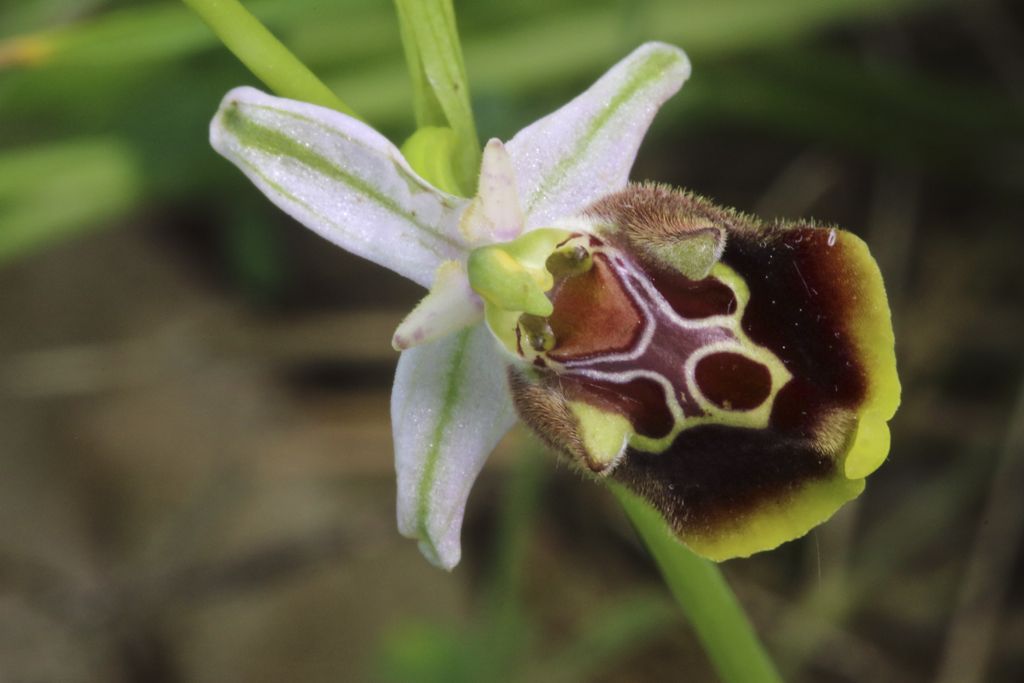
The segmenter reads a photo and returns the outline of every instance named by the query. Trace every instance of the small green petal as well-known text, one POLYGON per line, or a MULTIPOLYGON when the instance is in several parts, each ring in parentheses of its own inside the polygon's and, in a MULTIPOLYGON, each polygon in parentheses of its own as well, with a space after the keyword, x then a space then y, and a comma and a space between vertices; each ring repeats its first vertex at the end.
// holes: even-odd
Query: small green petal
POLYGON ((470 325, 478 322, 483 316, 483 304, 470 287, 463 265, 460 261, 446 261, 439 267, 430 291, 400 324, 393 337, 392 344, 395 350, 403 351, 419 345, 428 343, 457 332, 470 325))
POLYGON ((552 304, 545 295, 540 282, 517 260, 505 249, 495 246, 474 249, 469 258, 468 267, 470 282, 474 290, 492 304, 507 311, 520 311, 543 317, 549 316, 552 311, 552 304))

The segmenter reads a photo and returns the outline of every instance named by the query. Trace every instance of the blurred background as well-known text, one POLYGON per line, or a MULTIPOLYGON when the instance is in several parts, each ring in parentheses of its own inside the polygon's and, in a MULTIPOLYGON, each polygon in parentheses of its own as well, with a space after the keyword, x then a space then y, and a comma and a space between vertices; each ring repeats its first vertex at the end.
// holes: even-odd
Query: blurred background
MULTIPOLYGON (((511 433, 484 471, 468 508, 463 562, 451 575, 433 568, 396 532, 388 396, 396 359, 388 341, 395 325, 421 295, 416 286, 336 249, 286 218, 207 146, 207 124, 225 90, 254 80, 183 5, 171 0, 17 0, 0 6, 0 680, 33 682, 326 681, 713 681, 715 675, 610 495, 555 462, 521 426, 511 433)), ((570 98, 641 41, 662 38, 688 50, 694 77, 660 114, 636 164, 633 177, 674 183, 762 216, 809 216, 846 227, 866 238, 881 265, 892 300, 904 396, 893 425, 893 452, 858 501, 802 540, 723 568, 787 678, 793 681, 1024 681, 1024 273, 1024 6, 1006 1, 850 0, 528 0, 512 3, 456 1, 480 135, 505 137, 570 98)), ((410 93, 392 5, 384 0, 251 0, 247 5, 357 111, 399 143, 412 131, 410 93)))

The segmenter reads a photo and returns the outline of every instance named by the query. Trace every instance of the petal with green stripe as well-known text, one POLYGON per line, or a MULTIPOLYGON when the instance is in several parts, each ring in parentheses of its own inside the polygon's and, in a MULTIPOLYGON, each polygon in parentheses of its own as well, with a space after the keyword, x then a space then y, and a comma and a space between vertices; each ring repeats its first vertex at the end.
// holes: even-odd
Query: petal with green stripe
POLYGON ((401 534, 419 541, 421 551, 431 562, 446 569, 454 568, 461 556, 460 534, 463 516, 470 489, 489 454, 516 419, 507 385, 506 364, 487 329, 478 325, 434 342, 410 349, 401 354, 392 395, 391 409, 398 484, 398 523, 401 534))
POLYGON ((680 88, 690 74, 690 61, 681 49, 662 43, 647 43, 638 48, 608 71, 586 91, 561 108, 520 131, 506 146, 513 161, 529 229, 551 224, 555 220, 576 215, 604 196, 624 188, 641 142, 659 107, 680 88))
POLYGON ((246 86, 228 92, 210 126, 211 146, 236 165, 281 209, 325 238, 351 252, 390 269, 422 285, 429 286, 441 262, 465 256, 465 245, 456 225, 467 201, 441 192, 416 174, 395 146, 369 126, 332 109, 272 96, 246 86))

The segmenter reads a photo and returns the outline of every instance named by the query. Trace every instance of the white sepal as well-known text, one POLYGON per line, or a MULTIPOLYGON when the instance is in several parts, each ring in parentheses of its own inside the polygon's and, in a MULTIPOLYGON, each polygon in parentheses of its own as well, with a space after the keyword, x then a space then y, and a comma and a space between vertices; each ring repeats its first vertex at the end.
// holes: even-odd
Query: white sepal
POLYGON ((507 366, 487 329, 478 325, 429 344, 418 346, 401 354, 392 395, 392 424, 395 446, 398 487, 397 509, 399 530, 404 535, 418 540, 422 553, 435 565, 451 570, 461 558, 460 534, 463 516, 470 489, 489 454, 515 420, 506 378, 507 366))
POLYGON ((690 74, 690 61, 681 49, 662 43, 645 43, 608 71, 586 91, 559 109, 517 133, 506 145, 515 167, 527 229, 541 227, 578 214, 602 197, 624 188, 642 139, 661 104, 677 91, 690 74))
POLYGON ((467 201, 437 190, 413 171, 397 148, 383 136, 360 121, 331 109, 271 96, 246 86, 228 92, 210 126, 211 146, 238 166, 270 200, 303 224, 348 251, 390 269, 426 287, 443 261, 465 257, 466 246, 456 226, 467 201))

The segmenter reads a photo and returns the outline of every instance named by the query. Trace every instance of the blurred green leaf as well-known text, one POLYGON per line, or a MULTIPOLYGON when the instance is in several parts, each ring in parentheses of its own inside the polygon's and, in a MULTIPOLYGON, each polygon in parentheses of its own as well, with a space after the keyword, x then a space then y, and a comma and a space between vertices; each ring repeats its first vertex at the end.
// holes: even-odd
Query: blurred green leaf
POLYGON ((407 624, 395 629, 386 639, 379 657, 378 676, 384 680, 395 683, 414 681, 425 683, 475 683, 473 659, 481 653, 469 649, 462 633, 428 625, 407 624))
MULTIPOLYGON (((187 7, 178 2, 145 2, 111 10, 102 14, 35 30, 26 36, 8 35, 7 40, 30 37, 46 47, 46 58, 24 66, 69 66, 97 68, 130 65, 145 67, 149 62, 183 59, 199 51, 220 48, 220 42, 187 7)), ((354 42, 371 49, 362 26, 376 18, 392 20, 386 5, 365 0, 352 0, 325 5, 317 0, 256 0, 245 5, 261 21, 289 38, 291 33, 315 33, 326 25, 332 29, 335 37, 334 61, 354 42)), ((3 51, 4 40, 0 38, 0 55, 3 51)))
POLYGON ((537 662, 523 679, 539 683, 570 683, 597 679, 602 673, 664 634, 666 630, 683 622, 672 604, 662 596, 640 593, 615 600, 600 606, 584 616, 581 629, 567 646, 546 659, 537 662))
POLYGON ((1007 139, 1024 139, 1024 107, 989 90, 970 84, 947 83, 891 65, 866 67, 860 60, 836 53, 802 48, 769 52, 756 60, 709 64, 702 77, 695 77, 687 87, 686 96, 670 104, 670 112, 691 122, 729 120, 814 141, 822 141, 881 158, 939 164, 969 177, 981 172, 986 180, 995 180, 993 171, 1004 171, 989 160, 1001 153, 1007 139))
POLYGON ((135 157, 130 148, 117 139, 84 139, 15 151, 0 156, 0 264, 45 245, 89 229, 108 225, 124 212, 128 211, 139 198, 138 171, 135 157))
POLYGON ((66 0, 24 0, 16 3, 8 3, 0 8, 0 38, 34 30, 40 27, 57 25, 74 21, 102 7, 109 0, 78 0, 71 6, 66 0))

